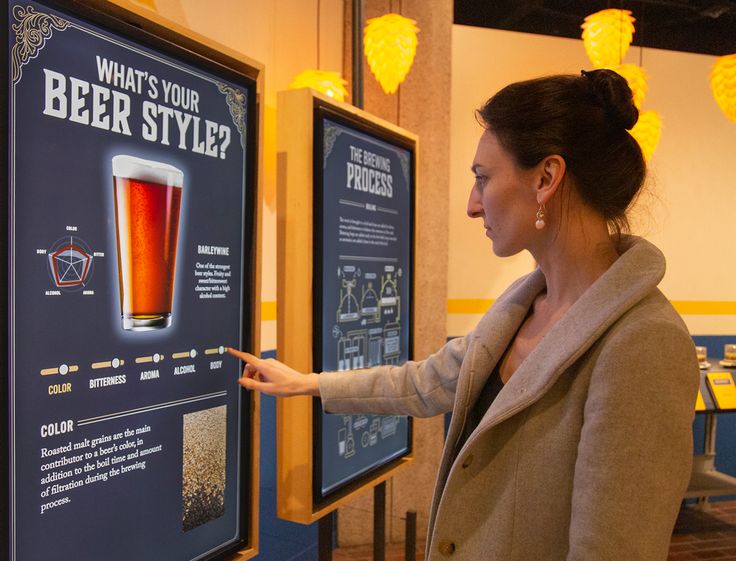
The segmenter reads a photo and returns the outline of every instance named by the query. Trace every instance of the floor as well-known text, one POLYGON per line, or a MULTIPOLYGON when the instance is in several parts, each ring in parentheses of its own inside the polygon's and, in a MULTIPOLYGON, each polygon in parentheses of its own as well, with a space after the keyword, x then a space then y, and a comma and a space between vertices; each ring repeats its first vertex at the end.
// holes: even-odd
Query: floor
MULTIPOLYGON (((332 561, 373 561, 373 555, 372 546, 356 546, 347 548, 339 548, 333 551, 332 561)), ((385 561, 405 561, 404 543, 400 544, 388 544, 386 550, 385 561)), ((417 544, 416 561, 423 561, 424 549, 424 544, 417 544)))
POLYGON ((684 509, 680 512, 673 534, 668 561, 736 561, 736 501, 713 502, 707 511, 684 509))
MULTIPOLYGON (((707 512, 686 508, 681 511, 674 530, 667 561, 736 561, 736 501, 715 502, 709 505, 707 512)), ((333 561, 373 561, 372 546, 356 546, 336 549, 333 553, 333 561)), ((389 544, 386 550, 385 561, 405 561, 403 544, 389 544)), ((423 543, 418 548, 416 560, 423 561, 423 543)))

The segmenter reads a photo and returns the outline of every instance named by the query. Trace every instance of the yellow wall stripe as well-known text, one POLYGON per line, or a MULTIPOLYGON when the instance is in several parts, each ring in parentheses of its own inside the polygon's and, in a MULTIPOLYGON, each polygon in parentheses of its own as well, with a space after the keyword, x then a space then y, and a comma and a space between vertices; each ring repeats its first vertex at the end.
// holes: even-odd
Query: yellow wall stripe
POLYGON ((261 301, 261 321, 275 321, 277 318, 277 303, 274 301, 261 301))
MULTIPOLYGON (((676 310, 680 315, 736 315, 736 301, 671 301, 676 310)), ((495 301, 494 299, 471 298, 467 299, 447 299, 447 313, 452 314, 483 314, 490 308, 495 301)), ((261 306, 261 320, 266 321, 275 321, 277 314, 277 303, 273 301, 262 301, 261 306)))
POLYGON ((736 315, 736 302, 732 301, 671 301, 678 313, 685 315, 736 315))
POLYGON ((483 314, 488 310, 495 301, 494 299, 448 299, 447 306, 447 312, 450 314, 483 314))
MULTIPOLYGON (((736 301, 672 301, 673 307, 682 315, 736 315, 736 301)), ((448 299, 447 306, 447 310, 449 314, 484 314, 496 300, 490 299, 448 299)))

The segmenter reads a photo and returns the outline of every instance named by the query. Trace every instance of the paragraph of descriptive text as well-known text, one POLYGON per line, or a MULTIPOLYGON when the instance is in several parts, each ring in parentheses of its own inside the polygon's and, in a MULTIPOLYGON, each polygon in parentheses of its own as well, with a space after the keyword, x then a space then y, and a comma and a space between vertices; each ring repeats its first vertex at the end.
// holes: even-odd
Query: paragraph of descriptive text
POLYGON ((42 448, 40 452, 41 461, 40 494, 41 499, 40 515, 72 503, 75 493, 90 485, 104 485, 116 478, 140 471, 145 470, 152 456, 162 451, 163 445, 151 442, 151 428, 148 424, 138 427, 125 429, 121 432, 106 434, 101 434, 94 438, 87 438, 77 441, 69 441, 65 444, 54 448, 42 448))
POLYGON ((339 242, 367 245, 381 246, 385 247, 396 242, 397 239, 393 225, 388 223, 382 223, 339 217, 339 242))
POLYGON ((230 282, 232 275, 231 264, 221 264, 210 262, 197 262, 195 266, 195 277, 197 281, 195 288, 195 292, 197 292, 199 299, 225 299, 231 290, 230 282))

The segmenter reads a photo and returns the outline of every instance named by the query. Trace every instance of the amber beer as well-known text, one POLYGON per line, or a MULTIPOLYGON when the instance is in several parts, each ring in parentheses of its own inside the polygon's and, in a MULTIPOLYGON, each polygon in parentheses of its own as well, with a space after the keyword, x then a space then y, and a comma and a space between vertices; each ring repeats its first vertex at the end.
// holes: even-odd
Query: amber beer
POLYGON ((140 331, 166 328, 171 325, 172 297, 173 299, 179 221, 183 176, 182 171, 170 165, 126 155, 116 155, 112 160, 117 238, 117 249, 122 327, 127 330, 140 331))

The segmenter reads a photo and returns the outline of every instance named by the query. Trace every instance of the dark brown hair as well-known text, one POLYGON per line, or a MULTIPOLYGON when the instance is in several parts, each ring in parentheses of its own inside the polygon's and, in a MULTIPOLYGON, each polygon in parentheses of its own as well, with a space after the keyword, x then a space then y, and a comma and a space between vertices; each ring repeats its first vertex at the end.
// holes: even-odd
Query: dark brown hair
POLYGON ((644 182, 646 167, 640 147, 627 130, 632 128, 638 119, 638 109, 633 105, 632 93, 625 79, 611 70, 601 69, 575 75, 557 75, 515 83, 505 87, 485 103, 476 113, 481 124, 496 135, 500 142, 522 168, 531 168, 547 156, 556 154, 563 157, 582 199, 604 217, 615 235, 628 230, 626 212, 638 194, 644 182))

